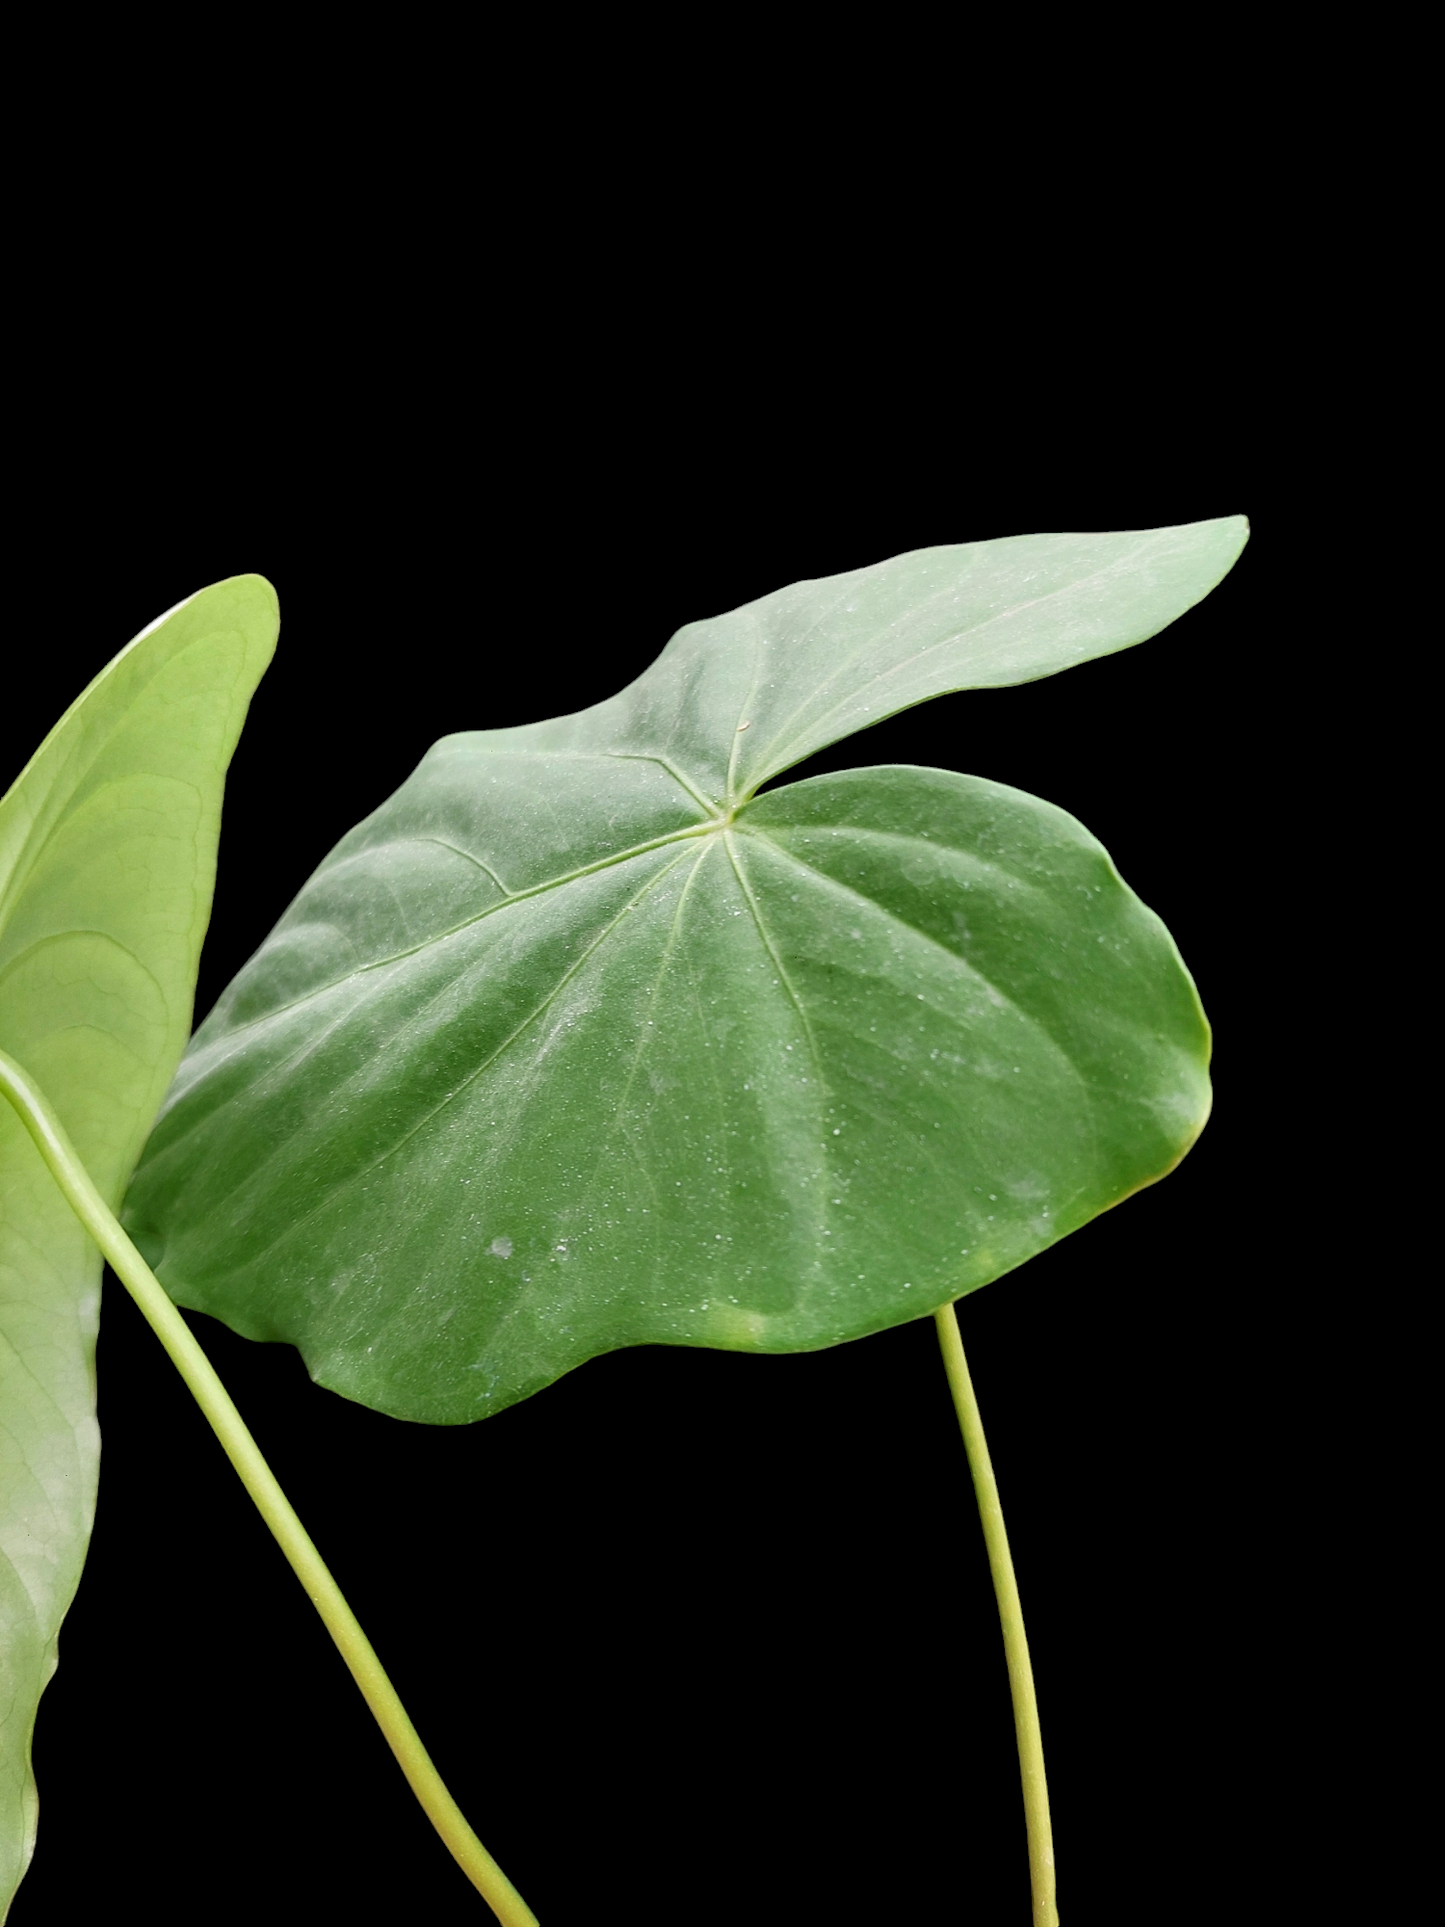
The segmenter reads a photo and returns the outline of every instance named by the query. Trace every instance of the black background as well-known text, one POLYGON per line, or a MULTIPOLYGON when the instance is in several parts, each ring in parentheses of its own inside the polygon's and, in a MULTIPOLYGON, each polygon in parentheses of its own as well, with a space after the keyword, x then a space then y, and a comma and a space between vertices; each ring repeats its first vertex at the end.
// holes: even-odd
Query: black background
MULTIPOLYGON (((1250 370, 1260 339, 1230 315, 1183 323, 1162 298, 1110 355, 940 337, 912 353, 819 358, 801 331, 741 372, 713 349, 689 365, 567 352, 393 377, 378 390, 368 354, 317 335, 285 364, 210 366, 192 404, 170 383, 161 416, 118 366, 98 372, 103 405, 33 474, 16 518, 22 579, 0 782, 126 638, 183 594, 240 569, 267 573, 281 594, 282 640, 232 767, 200 1015, 338 836, 396 787, 437 735, 581 708, 637 675, 682 621, 917 546, 1038 530, 1136 528, 1246 511, 1256 532, 1239 566, 1206 603, 1142 647, 1020 689, 945 698, 843 743, 805 769, 905 760, 975 772, 1038 793, 1081 817, 1176 936, 1216 1028, 1215 1117, 1180 1171, 959 1307, 1012 1537, 1038 1679, 1066 1924, 1273 1918, 1293 1874, 1262 1851, 1276 1818, 1279 1770, 1259 1704, 1266 1576, 1290 1550, 1279 1498, 1291 1475, 1266 1413, 1282 1286, 1258 1240, 1252 1200, 1274 1160, 1291 823, 1266 770, 1296 724, 1283 697, 1296 646, 1282 587, 1300 568, 1278 399, 1250 370)), ((201 1316, 192 1322, 354 1605, 463 1808, 548 1927, 897 1922, 1025 1927, 1028 1878, 1008 1694, 988 1569, 931 1323, 785 1360, 649 1347, 593 1362, 527 1403, 471 1429, 409 1427, 314 1388, 290 1348, 252 1346, 201 1316)), ((95 1539, 36 1728, 41 1833, 12 1927, 90 1919, 127 1896, 149 1921, 476 1921, 482 1910, 421 1817, 316 1618, 151 1335, 108 1279, 99 1354, 102 1474, 95 1539)))

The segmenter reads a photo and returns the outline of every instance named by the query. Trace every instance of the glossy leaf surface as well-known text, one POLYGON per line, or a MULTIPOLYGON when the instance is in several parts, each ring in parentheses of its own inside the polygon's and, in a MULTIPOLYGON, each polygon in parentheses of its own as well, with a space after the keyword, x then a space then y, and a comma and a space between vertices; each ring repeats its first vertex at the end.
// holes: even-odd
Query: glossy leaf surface
POLYGON ((853 772, 755 795, 767 778, 867 722, 947 690, 1027 680, 1144 639, 1203 596, 1234 561, 1246 533, 1237 519, 1142 534, 1025 538, 922 552, 780 594, 680 634, 637 684, 591 711, 537 726, 449 737, 327 860, 195 1037, 128 1197, 126 1222, 174 1296, 251 1336, 296 1342, 320 1383, 407 1418, 457 1423, 500 1409, 606 1349, 652 1341, 783 1351, 827 1345, 915 1317, 992 1279, 1172 1166, 1207 1115, 1207 1025, 1167 932, 1123 885, 1102 848, 1062 810, 983 780, 906 767, 853 772))
MULTIPOLYGON (((117 1204, 187 1040, 201 939, 209 917, 224 775, 252 693, 272 653, 277 629, 275 593, 260 577, 240 577, 200 592, 142 633, 89 685, 0 802, 0 1045, 41 1084, 102 1192, 117 1204)), ((55 1666, 58 1628, 78 1582, 93 1517, 98 1461, 94 1369, 101 1263, 9 1105, 0 1101, 0 1796, 0 1909, 6 1908, 31 1853, 37 1812, 29 1746, 39 1697, 55 1666)))

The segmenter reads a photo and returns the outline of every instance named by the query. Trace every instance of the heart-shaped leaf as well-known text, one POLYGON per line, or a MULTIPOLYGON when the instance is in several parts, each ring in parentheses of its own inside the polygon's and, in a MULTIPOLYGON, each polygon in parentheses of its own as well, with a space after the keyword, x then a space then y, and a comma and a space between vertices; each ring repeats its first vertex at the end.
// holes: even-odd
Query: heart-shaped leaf
MULTIPOLYGON (((0 804, 0 1046, 40 1083, 103 1194, 117 1203, 187 1040, 201 940, 209 917, 224 775, 252 693, 273 651, 277 627, 275 592, 259 577, 239 577, 200 592, 143 632, 91 684, 45 741, 0 804)), ((102 1263, 12 1109, 0 1100, 0 1715, 0 1913, 8 1906, 33 1846, 37 1804, 29 1748, 38 1700, 55 1667, 58 1628, 78 1583, 94 1511, 98 1459, 94 1367, 102 1263)))
POLYGON ((653 668, 615 699, 554 723, 444 738, 395 796, 340 843, 196 1036, 131 1188, 126 1221, 172 1295, 253 1337, 295 1342, 321 1384, 407 1418, 458 1423, 501 1409, 604 1350, 651 1341, 782 1351, 824 1346, 915 1317, 989 1281, 1173 1166, 1207 1115, 1207 1025, 1167 932, 1123 885, 1102 848, 1063 811, 993 783, 913 767, 867 770, 756 794, 769 777, 867 722, 945 691, 1027 680, 1144 639, 1200 599, 1234 562, 1246 529, 1235 519, 1140 534, 1026 538, 921 552, 779 594, 678 634, 653 668))

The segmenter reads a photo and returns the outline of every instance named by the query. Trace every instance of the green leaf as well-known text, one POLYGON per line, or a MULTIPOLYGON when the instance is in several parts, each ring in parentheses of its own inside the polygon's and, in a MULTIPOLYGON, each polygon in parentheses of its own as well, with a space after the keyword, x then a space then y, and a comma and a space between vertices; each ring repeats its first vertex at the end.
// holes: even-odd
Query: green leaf
POLYGON ((295 1342, 321 1384, 410 1419, 460 1423, 503 1408, 599 1352, 650 1341, 781 1351, 825 1346, 918 1316, 994 1278, 1173 1166, 1202 1126, 1208 1105, 1206 1022, 1169 937, 1078 823, 1050 805, 982 780, 907 767, 855 772, 755 795, 767 777, 870 720, 947 690, 1029 679, 1143 639, 1203 596, 1239 553, 1246 527, 1237 519, 1145 534, 1030 538, 927 551, 782 593, 680 634, 638 683, 589 712, 533 727, 452 736, 328 858, 194 1039, 128 1197, 127 1223, 173 1296, 253 1337, 295 1342))
MULTIPOLYGON (((41 1084, 102 1193, 118 1203, 189 1032, 199 949, 209 916, 224 774, 255 686, 271 655, 278 625, 271 585, 250 575, 203 590, 141 633, 76 700, 0 803, 0 1045, 41 1084)), ((94 1360, 102 1265, 13 1111, 0 1101, 0 1773, 0 1909, 7 1909, 33 1848, 37 1804, 29 1753, 38 1699, 55 1667, 58 1627, 76 1589, 92 1524, 98 1463, 94 1360)))

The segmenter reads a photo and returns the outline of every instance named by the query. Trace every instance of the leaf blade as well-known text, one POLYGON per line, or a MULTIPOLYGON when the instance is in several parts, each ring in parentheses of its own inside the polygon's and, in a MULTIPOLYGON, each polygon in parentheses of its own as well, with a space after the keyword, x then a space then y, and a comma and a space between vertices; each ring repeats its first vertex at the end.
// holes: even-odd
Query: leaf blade
POLYGON ((867 721, 949 689, 1024 680, 1142 640, 1206 594, 1243 546, 1242 517, 1109 537, 1034 537, 921 552, 777 595, 679 633, 644 677, 595 709, 532 726, 444 737, 401 790, 340 843, 195 1036, 128 1195, 125 1222, 173 1296, 253 1337, 296 1342, 318 1382, 398 1416, 454 1424, 501 1409, 601 1351, 646 1341, 785 1351, 829 1344, 914 1317, 999 1275, 1178 1162, 1208 1114, 1208 1026, 1173 942, 1081 826, 1049 805, 977 779, 895 767, 754 794, 771 773, 867 721))
MULTIPOLYGON (((275 646, 275 593, 260 578, 242 577, 200 592, 143 630, 71 706, 0 803, 0 1044, 42 1084, 104 1194, 117 1202, 186 1039, 201 939, 209 913, 224 771, 253 690, 275 646)), ((0 1104, 0 1402, 7 1447, 0 1460, 0 1644, 5 1737, 0 1752, 0 1905, 7 1906, 32 1851, 37 1807, 29 1754, 36 1705, 55 1664, 56 1635, 79 1578, 93 1514, 98 1458, 93 1378, 101 1264, 10 1108, 0 1104)))

